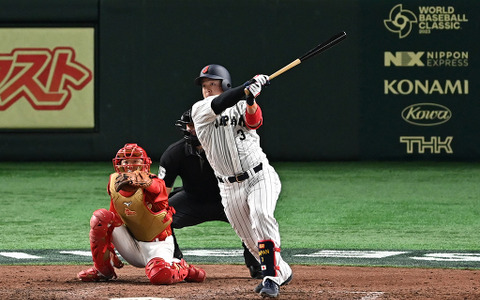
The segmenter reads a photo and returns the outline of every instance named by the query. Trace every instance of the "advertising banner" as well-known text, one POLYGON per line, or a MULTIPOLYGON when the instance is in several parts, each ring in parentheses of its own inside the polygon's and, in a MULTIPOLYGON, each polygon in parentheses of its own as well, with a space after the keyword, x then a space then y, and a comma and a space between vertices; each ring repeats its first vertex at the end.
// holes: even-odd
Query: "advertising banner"
POLYGON ((91 129, 95 127, 94 108, 94 28, 1 28, 0 33, 1 42, 0 47, 0 129, 91 129))
POLYGON ((369 17, 365 22, 364 32, 369 32, 368 42, 362 50, 362 57, 366 58, 363 64, 362 100, 362 129, 363 155, 368 158, 438 158, 447 159, 470 157, 474 154, 478 157, 480 141, 478 130, 480 128, 478 83, 480 79, 479 67, 475 58, 479 53, 479 45, 476 39, 478 31, 478 21, 479 1, 422 1, 384 2, 377 1, 375 6, 370 6, 369 17))

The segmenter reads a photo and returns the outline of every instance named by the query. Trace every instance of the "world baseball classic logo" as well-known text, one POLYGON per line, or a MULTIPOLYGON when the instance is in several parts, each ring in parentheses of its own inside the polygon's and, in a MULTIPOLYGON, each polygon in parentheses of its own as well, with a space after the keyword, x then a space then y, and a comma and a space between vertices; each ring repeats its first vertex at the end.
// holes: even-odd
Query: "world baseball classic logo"
POLYGON ((81 90, 93 79, 92 71, 77 61, 75 57, 75 49, 68 47, 57 47, 52 50, 43 48, 22 48, 14 49, 10 54, 0 54, 0 111, 5 111, 17 101, 21 99, 26 99, 35 110, 62 110, 68 103, 72 97, 72 90, 81 90))
POLYGON ((390 31, 399 35, 399 38, 404 38, 409 35, 413 27, 413 23, 417 23, 417 18, 413 12, 409 10, 403 8, 402 4, 398 4, 392 8, 389 15, 389 19, 384 20, 384 24, 386 28, 390 31))

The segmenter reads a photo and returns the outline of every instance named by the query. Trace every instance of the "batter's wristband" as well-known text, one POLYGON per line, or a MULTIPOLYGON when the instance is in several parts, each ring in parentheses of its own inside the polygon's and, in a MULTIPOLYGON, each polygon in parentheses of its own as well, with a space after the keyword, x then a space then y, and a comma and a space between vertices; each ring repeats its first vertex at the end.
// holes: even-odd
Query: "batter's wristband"
POLYGON ((247 96, 246 101, 249 106, 253 106, 255 103, 255 98, 251 93, 247 96))
POLYGON ((246 119, 246 125, 251 129, 258 129, 263 123, 262 112, 260 107, 257 103, 257 111, 256 109, 255 113, 251 114, 246 111, 245 115, 246 119), (254 127, 251 127, 251 124, 257 124, 258 122, 258 125, 254 127))

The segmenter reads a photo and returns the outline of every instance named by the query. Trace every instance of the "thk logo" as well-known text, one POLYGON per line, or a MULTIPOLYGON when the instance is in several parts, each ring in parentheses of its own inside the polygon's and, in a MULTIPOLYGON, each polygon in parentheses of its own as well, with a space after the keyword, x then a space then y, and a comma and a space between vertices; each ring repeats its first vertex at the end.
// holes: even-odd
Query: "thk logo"
POLYGON ((440 154, 444 151, 448 154, 453 154, 453 149, 452 151, 451 143, 453 139, 453 136, 448 136, 442 141, 441 137, 433 136, 428 140, 423 136, 400 136, 400 142, 406 144, 407 152, 409 154, 415 153, 415 149, 419 154, 424 154, 427 150, 434 154, 440 154))
POLYGON ((92 79, 92 72, 87 68, 75 60, 75 53, 74 49, 67 47, 57 47, 52 50, 41 48, 25 48, 15 49, 9 54, 0 54, 0 111, 4 111, 21 98, 25 98, 32 106, 35 110, 62 110, 68 103, 72 96, 72 90, 82 90, 92 79))

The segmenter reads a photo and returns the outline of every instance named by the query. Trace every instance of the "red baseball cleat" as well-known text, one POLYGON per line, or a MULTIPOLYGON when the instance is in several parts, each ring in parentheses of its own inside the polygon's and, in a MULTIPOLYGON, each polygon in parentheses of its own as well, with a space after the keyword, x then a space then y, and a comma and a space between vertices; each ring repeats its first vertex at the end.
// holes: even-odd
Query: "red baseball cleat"
POLYGON ((91 267, 91 268, 82 271, 77 274, 77 277, 82 281, 86 282, 107 281, 111 279, 115 279, 118 277, 115 273, 111 276, 107 277, 100 273, 95 267, 91 267))

